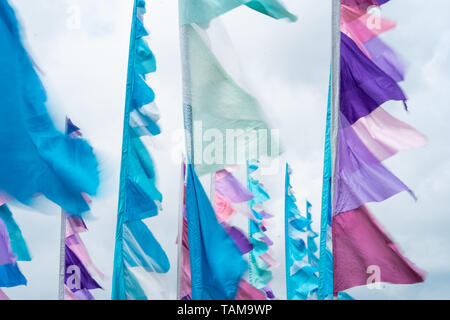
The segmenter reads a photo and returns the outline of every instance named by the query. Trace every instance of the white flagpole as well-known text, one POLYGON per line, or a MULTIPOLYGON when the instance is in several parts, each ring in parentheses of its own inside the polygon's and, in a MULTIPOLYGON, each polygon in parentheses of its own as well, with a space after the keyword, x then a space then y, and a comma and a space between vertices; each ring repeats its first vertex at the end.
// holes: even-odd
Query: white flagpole
MULTIPOLYGON (((59 277, 58 300, 64 300, 64 288, 65 282, 64 284, 65 276, 65 253, 66 255, 65 248, 66 226, 66 215, 65 211, 61 208, 61 212, 60 235, 60 254, 59 277)), ((65 121, 65 134, 67 134, 67 123, 68 119, 66 116, 65 121)))
POLYGON ((332 7, 332 51, 331 74, 331 108, 330 131, 330 141, 332 173, 331 186, 331 207, 333 212, 333 210, 335 187, 335 182, 337 166, 338 144, 339 113, 340 111, 340 56, 341 58, 340 49, 341 40, 340 25, 340 10, 341 0, 333 0, 332 7))
MULTIPOLYGON (((193 120, 191 98, 190 81, 191 77, 189 61, 189 44, 187 36, 187 29, 190 26, 180 26, 180 43, 182 66, 183 99, 183 114, 185 135, 186 157, 186 165, 190 163, 194 166, 193 120)), ((181 203, 178 222, 179 226, 178 231, 178 251, 177 290, 177 299, 181 300, 181 276, 182 272, 181 267, 182 240, 183 222, 183 211, 182 196, 180 199, 181 203)), ((182 191, 182 195, 184 194, 184 178, 181 185, 182 191)))

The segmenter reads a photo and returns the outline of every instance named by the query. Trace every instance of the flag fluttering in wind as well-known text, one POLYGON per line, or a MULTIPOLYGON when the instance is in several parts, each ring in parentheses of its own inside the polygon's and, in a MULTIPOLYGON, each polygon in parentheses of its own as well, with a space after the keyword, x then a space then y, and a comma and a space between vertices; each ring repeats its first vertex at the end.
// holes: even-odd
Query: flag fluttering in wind
POLYGON ((119 194, 119 203, 117 223, 113 278, 112 300, 142 300, 162 298, 167 297, 166 289, 157 274, 168 272, 170 265, 167 255, 146 224, 143 220, 155 216, 159 213, 162 196, 156 186, 156 175, 154 163, 141 137, 157 135, 160 131, 157 121, 159 120, 159 112, 154 102, 155 96, 154 92, 146 82, 146 74, 156 71, 156 60, 144 37, 148 35, 143 22, 143 16, 146 11, 144 0, 135 0, 134 4, 130 45, 124 124, 123 144, 119 194))
POLYGON ((41 194, 65 209, 78 215, 90 209, 81 193, 95 194, 99 183, 98 162, 91 148, 87 142, 81 139, 73 140, 63 134, 56 129, 48 113, 46 106, 46 93, 33 64, 20 38, 20 28, 13 10, 5 0, 0 2, 0 37, 2 45, 0 56, 0 67, 2 71, 0 77, 0 146, 3 155, 0 160, 0 189, 2 193, 23 203, 30 204, 34 196, 41 194))
POLYGON ((239 6, 244 4, 253 9, 275 18, 288 18, 294 22, 296 17, 291 14, 276 0, 254 0, 250 1, 238 0, 213 1, 179 0, 180 13, 181 43, 183 70, 183 104, 192 110, 192 129, 189 133, 194 156, 190 158, 199 176, 209 173, 213 173, 232 165, 239 164, 244 165, 246 160, 264 157, 277 157, 280 153, 279 146, 273 141, 270 128, 266 121, 260 104, 257 99, 241 86, 238 78, 227 65, 223 58, 232 59, 233 55, 229 45, 224 45, 226 31, 222 30, 218 17, 223 14, 239 6), (204 133, 212 134, 216 142, 211 144, 203 141, 204 133), (220 43, 220 47, 215 47, 220 43))
POLYGON ((249 203, 254 219, 249 219, 249 228, 250 242, 253 246, 253 250, 249 253, 249 283, 258 289, 263 290, 266 294, 267 298, 271 299, 275 298, 270 285, 273 278, 272 270, 280 265, 273 257, 270 248, 273 244, 273 242, 266 233, 267 220, 273 217, 271 214, 267 213, 264 207, 264 202, 268 201, 270 197, 262 184, 257 177, 259 170, 259 161, 255 160, 250 160, 247 165, 247 172, 248 188, 253 195, 253 199, 249 203))
POLYGON ((307 202, 307 217, 303 216, 298 209, 295 196, 290 182, 291 168, 286 163, 285 193, 285 234, 286 276, 287 300, 306 300, 317 294, 318 286, 318 272, 319 260, 316 256, 317 247, 315 243, 315 239, 318 235, 312 230, 311 223, 311 205, 307 202), (307 233, 306 242, 304 239, 307 233))
MULTIPOLYGON (((10 233, 11 229, 8 230, 7 226, 3 219, 0 219, 0 288, 5 287, 13 287, 21 285, 26 285, 27 281, 19 269, 17 263, 17 255, 13 251, 11 246, 10 233)), ((2 211, 7 210, 9 211, 5 205, 2 207, 2 211)))
POLYGON ((188 164, 187 169, 186 202, 186 215, 190 262, 192 299, 197 300, 235 300, 241 278, 247 268, 247 263, 243 258, 240 249, 217 219, 215 212, 193 168, 192 164, 188 164))
POLYGON ((409 125, 395 118, 381 107, 386 101, 403 101, 406 108, 406 96, 398 84, 404 78, 405 64, 395 52, 377 38, 381 34, 391 29, 395 24, 366 12, 370 6, 383 4, 388 1, 353 0, 355 1, 341 1, 340 69, 340 100, 335 111, 328 106, 322 210, 320 286, 319 297, 323 299, 353 287, 367 284, 370 268, 376 266, 379 270, 379 275, 372 281, 399 284, 412 284, 424 281, 423 273, 401 255, 400 251, 374 219, 365 205, 371 202, 381 202, 405 190, 416 200, 414 193, 381 163, 402 150, 425 145, 426 141, 425 137, 409 125), (332 137, 331 128, 337 128, 336 138, 332 137), (331 153, 331 149, 337 150, 335 159, 331 153))
MULTIPOLYGON (((89 290, 102 288, 93 277, 92 274, 94 272, 103 279, 104 275, 94 265, 86 247, 81 239, 80 234, 88 231, 85 223, 82 217, 73 215, 64 211, 65 219, 65 235, 64 280, 64 300, 94 300, 93 296, 89 290)), ((73 139, 78 139, 83 136, 80 130, 68 117, 66 120, 66 134, 73 139)), ((87 202, 91 201, 85 196, 87 202)))
MULTIPOLYGON (((250 242, 246 233, 237 227, 231 225, 234 215, 238 213, 245 217, 249 216, 244 213, 245 209, 240 207, 253 198, 253 195, 234 177, 232 173, 224 169, 216 173, 215 190, 215 203, 214 210, 218 221, 223 227, 240 251, 242 255, 246 254, 252 250, 253 246, 250 242)), ((191 299, 192 295, 191 286, 191 274, 189 252, 189 243, 186 216, 186 203, 184 203, 183 239, 181 256, 182 266, 181 275, 180 298, 183 300, 191 299)), ((266 296, 264 292, 256 288, 250 284, 243 278, 241 278, 238 287, 235 300, 265 300, 266 296)))

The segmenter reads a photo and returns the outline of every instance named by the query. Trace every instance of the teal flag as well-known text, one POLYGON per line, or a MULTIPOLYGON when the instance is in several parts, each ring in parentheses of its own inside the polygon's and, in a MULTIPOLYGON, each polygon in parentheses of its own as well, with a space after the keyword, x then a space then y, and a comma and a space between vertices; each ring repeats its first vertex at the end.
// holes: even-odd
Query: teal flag
POLYGON ((159 118, 157 109, 154 103, 155 94, 146 81, 146 73, 156 72, 156 60, 144 37, 148 35, 142 20, 145 12, 145 0, 135 0, 133 12, 127 83, 120 182, 119 193, 119 204, 117 222, 113 277, 112 300, 146 300, 154 297, 161 298, 160 293, 164 290, 155 286, 160 283, 153 277, 157 273, 166 273, 170 268, 170 263, 164 250, 143 220, 155 216, 159 213, 159 205, 162 201, 162 196, 156 185, 156 175, 154 163, 148 151, 140 137, 146 135, 156 135, 161 132, 157 124, 159 118))
POLYGON ((237 292, 240 280, 247 268, 247 263, 242 256, 241 252, 233 240, 218 221, 213 208, 195 172, 192 164, 188 164, 187 171, 186 200, 187 227, 189 243, 189 250, 191 269, 192 300, 234 300, 237 292))

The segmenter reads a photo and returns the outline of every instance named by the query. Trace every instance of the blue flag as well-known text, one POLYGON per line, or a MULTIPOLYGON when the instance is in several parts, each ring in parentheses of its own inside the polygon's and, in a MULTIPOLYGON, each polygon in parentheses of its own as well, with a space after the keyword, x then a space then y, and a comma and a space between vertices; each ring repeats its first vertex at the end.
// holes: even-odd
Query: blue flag
POLYGON ((90 209, 81 193, 95 194, 99 183, 98 162, 89 144, 82 139, 72 139, 56 129, 50 117, 46 107, 46 93, 32 62, 21 41, 19 26, 13 10, 6 1, 0 1, 0 41, 2 48, 0 55, 0 147, 2 154, 0 161, 0 190, 23 203, 29 204, 35 195, 42 194, 70 213, 79 214, 90 209))
POLYGON ((213 208, 193 168, 192 164, 188 164, 186 198, 187 226, 188 230, 189 248, 191 268, 191 276, 192 296, 193 300, 233 300, 235 298, 240 280, 247 268, 247 264, 242 255, 238 247, 218 221, 213 208))

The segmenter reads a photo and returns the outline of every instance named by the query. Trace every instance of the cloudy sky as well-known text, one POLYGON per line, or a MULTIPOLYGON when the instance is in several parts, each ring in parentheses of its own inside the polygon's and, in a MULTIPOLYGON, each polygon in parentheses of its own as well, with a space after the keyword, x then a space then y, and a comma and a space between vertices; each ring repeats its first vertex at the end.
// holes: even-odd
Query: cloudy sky
MULTIPOLYGON (((66 114, 77 124, 97 151, 102 164, 102 184, 100 194, 92 204, 92 217, 88 222, 89 231, 83 238, 96 264, 108 276, 102 283, 106 290, 94 292, 96 297, 106 299, 110 296, 125 93, 125 84, 132 6, 132 0, 10 0, 23 24, 29 49, 43 73, 42 78, 48 91, 49 107, 56 124, 62 129, 66 114)), ((429 140, 428 147, 403 152, 386 162, 387 166, 414 190, 420 200, 416 203, 406 194, 401 194, 381 204, 371 205, 374 214, 410 259, 427 272, 426 283, 410 286, 384 286, 379 290, 356 288, 349 291, 355 298, 420 299, 450 298, 450 236, 447 231, 450 223, 447 206, 450 189, 450 149, 447 145, 450 133, 446 126, 450 115, 448 91, 450 87, 450 27, 447 22, 450 3, 446 0, 393 0, 382 9, 383 16, 398 22, 397 28, 382 37, 409 61, 409 72, 402 86, 408 94, 410 113, 404 112, 401 103, 390 103, 385 109, 423 132, 429 140)), ((318 230, 320 206, 325 118, 330 58, 330 0, 284 0, 286 6, 300 18, 296 23, 273 20, 246 8, 239 8, 224 16, 223 20, 247 79, 260 100, 273 126, 280 129, 282 141, 286 151, 281 161, 288 160, 294 170, 292 183, 302 210, 306 199, 313 203, 314 228, 318 230)), ((168 253, 172 266, 176 265, 176 247, 177 219, 179 207, 180 151, 182 121, 181 94, 181 69, 179 45, 177 0, 148 0, 147 26, 150 33, 150 45, 158 60, 158 72, 150 77, 162 115, 161 123, 163 134, 149 142, 158 170, 160 188, 164 195, 164 209, 158 218, 149 219, 149 225, 168 253)), ((29 282, 28 286, 4 290, 13 299, 57 299, 60 209, 45 202, 38 211, 15 204, 12 208, 33 254, 33 261, 19 264, 29 282)), ((283 212, 283 174, 280 162, 280 173, 265 183, 273 197, 272 212, 277 215, 271 230, 281 239, 283 212)), ((174 266, 166 277, 171 297, 174 293, 176 271, 174 266)), ((274 286, 282 298, 282 265, 275 273, 274 286)), ((274 255, 281 260, 283 253, 279 244, 274 255)))

